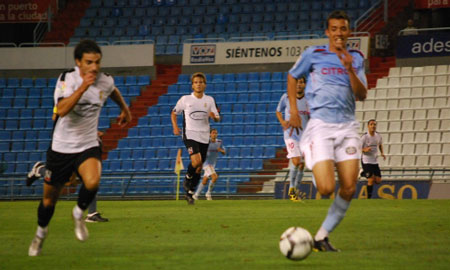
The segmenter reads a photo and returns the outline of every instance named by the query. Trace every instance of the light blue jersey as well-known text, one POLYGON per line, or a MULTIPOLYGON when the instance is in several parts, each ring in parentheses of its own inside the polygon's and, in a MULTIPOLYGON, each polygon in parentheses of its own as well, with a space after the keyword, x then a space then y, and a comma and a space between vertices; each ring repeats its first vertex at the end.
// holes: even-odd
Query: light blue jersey
POLYGON ((219 152, 218 149, 220 148, 224 149, 223 145, 222 140, 218 139, 217 138, 215 142, 209 142, 208 151, 206 157, 206 159, 203 165, 203 166, 210 165, 214 167, 216 165, 219 152))
MULTIPOLYGON (((297 99, 297 107, 302 123, 302 129, 305 130, 306 128, 307 123, 309 119, 309 110, 308 105, 305 98, 304 97, 300 99, 297 99)), ((284 120, 288 121, 290 118, 290 106, 288 97, 287 93, 284 93, 281 97, 276 110, 278 112, 284 113, 284 120)), ((301 138, 301 134, 302 133, 301 129, 298 135, 296 131, 292 132, 292 133, 291 137, 289 134, 291 133, 291 129, 290 128, 284 131, 284 139, 293 138, 291 139, 300 140, 301 138)))
MULTIPOLYGON (((336 54, 329 51, 329 46, 312 46, 305 50, 292 68, 290 69, 289 74, 293 77, 299 79, 302 75, 309 78, 305 91, 305 96, 309 106, 311 119, 319 119, 327 123, 343 123, 355 121, 355 97, 351 87, 349 76, 347 71, 336 54)), ((367 86, 366 76, 364 70, 364 58, 361 51, 351 49, 347 51, 353 57, 353 61, 352 65, 358 77, 365 86, 367 86)))

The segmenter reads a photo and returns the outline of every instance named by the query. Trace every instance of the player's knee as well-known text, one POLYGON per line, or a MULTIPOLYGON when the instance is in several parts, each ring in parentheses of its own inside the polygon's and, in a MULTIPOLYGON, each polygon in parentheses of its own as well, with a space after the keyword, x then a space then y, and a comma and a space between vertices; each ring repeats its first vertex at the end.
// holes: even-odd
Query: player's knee
POLYGON ((327 196, 331 195, 334 191, 334 186, 329 185, 323 186, 319 186, 319 185, 317 186, 318 192, 322 195, 327 196))
POLYGON ((341 187, 340 190, 340 194, 343 198, 348 200, 352 198, 356 191, 356 186, 350 186, 348 187, 341 187))
POLYGON ((376 184, 380 184, 381 182, 381 177, 376 177, 375 180, 376 184))
POLYGON ((56 205, 56 200, 53 198, 43 198, 42 201, 43 206, 46 207, 51 207, 56 205))
POLYGON ((87 178, 83 178, 83 182, 86 188, 86 189, 91 190, 97 190, 99 188, 100 178, 98 177, 85 177, 87 178))

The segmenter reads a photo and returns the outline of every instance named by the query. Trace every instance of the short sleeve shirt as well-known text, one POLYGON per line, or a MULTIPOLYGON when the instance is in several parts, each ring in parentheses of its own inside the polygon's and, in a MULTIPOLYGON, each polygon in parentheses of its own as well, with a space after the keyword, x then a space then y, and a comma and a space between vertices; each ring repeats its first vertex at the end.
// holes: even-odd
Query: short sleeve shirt
MULTIPOLYGON (((103 73, 99 73, 95 82, 85 91, 72 110, 67 115, 58 118, 53 134, 51 147, 53 151, 64 153, 79 153, 92 147, 99 146, 98 136, 97 135, 99 116, 102 108, 106 100, 115 89, 114 80, 112 76, 103 73)), ((81 85, 83 81, 81 77, 79 67, 75 68, 61 74, 57 82, 54 94, 54 102, 56 107, 60 99, 70 97, 81 85)))
POLYGON ((210 134, 209 113, 212 112, 217 118, 219 115, 216 104, 213 97, 204 94, 201 98, 197 98, 193 93, 190 95, 186 95, 181 97, 178 101, 176 105, 173 110, 177 115, 183 114, 183 139, 188 139, 207 144, 210 138, 210 134))

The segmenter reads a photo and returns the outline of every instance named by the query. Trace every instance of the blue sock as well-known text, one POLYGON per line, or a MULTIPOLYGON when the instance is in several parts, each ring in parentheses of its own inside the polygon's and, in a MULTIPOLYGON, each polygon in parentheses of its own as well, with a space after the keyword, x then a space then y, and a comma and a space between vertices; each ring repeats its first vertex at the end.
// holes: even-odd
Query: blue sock
POLYGON ((298 171, 295 179, 295 185, 298 190, 299 190, 300 186, 303 176, 303 171, 298 171))
POLYGON ((328 233, 332 232, 335 228, 341 221, 344 217, 346 212, 350 205, 350 202, 347 201, 342 198, 341 198, 339 194, 337 194, 333 203, 330 207, 327 215, 323 223, 322 222, 322 227, 327 230, 328 233))
POLYGON ((290 183, 289 188, 291 188, 295 187, 295 180, 297 175, 298 169, 293 166, 290 166, 289 169, 289 177, 290 183))

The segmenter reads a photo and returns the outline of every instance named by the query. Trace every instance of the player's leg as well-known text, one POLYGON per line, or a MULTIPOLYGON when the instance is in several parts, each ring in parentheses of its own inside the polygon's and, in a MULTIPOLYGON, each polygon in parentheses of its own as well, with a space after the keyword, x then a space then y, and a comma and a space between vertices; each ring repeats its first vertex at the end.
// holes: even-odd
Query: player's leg
POLYGON ((108 222, 109 220, 109 219, 102 216, 97 210, 97 197, 99 196, 95 196, 92 202, 89 204, 88 209, 88 213, 85 220, 87 222, 95 223, 100 222, 108 222))
POLYGON ((214 170, 214 172, 211 176, 211 180, 209 184, 208 189, 205 195, 207 199, 208 200, 212 200, 212 192, 214 188, 216 182, 218 178, 217 172, 216 174, 214 170))
POLYGON ((195 193, 193 196, 194 200, 198 200, 198 198, 200 195, 204 187, 207 183, 209 178, 208 174, 207 176, 206 167, 205 169, 204 176, 202 180, 199 184, 195 193))
POLYGON ((296 200, 300 200, 300 188, 304 173, 304 169, 305 163, 301 161, 300 162, 298 168, 297 176, 295 181, 296 187, 296 200))
POLYGON ((85 151, 78 156, 76 163, 77 171, 82 183, 79 191, 77 204, 74 207, 72 212, 75 228, 75 233, 78 240, 85 241, 88 237, 88 232, 83 218, 83 214, 95 197, 99 187, 102 167, 101 162, 101 151, 99 147, 95 147, 85 151))
POLYGON ((38 227, 36 231, 35 236, 32 241, 29 247, 28 256, 37 256, 41 253, 43 242, 47 235, 48 231, 48 225, 53 215, 56 203, 58 199, 60 193, 64 185, 51 185, 44 182, 43 198, 40 202, 38 209, 38 227))
POLYGON ((368 199, 372 198, 373 188, 373 187, 375 180, 375 175, 371 174, 371 175, 367 180, 367 193, 368 199))
POLYGON ((285 137, 284 139, 286 147, 287 153, 287 157, 289 160, 289 175, 288 173, 289 181, 289 190, 288 194, 289 194, 291 200, 294 199, 295 195, 295 180, 297 175, 298 169, 298 164, 297 160, 294 160, 295 158, 300 156, 300 150, 296 149, 298 145, 298 141, 295 140, 289 137, 285 137))
MULTIPOLYGON (((330 207, 326 217, 315 237, 315 249, 322 251, 339 251, 331 245, 328 240, 328 236, 341 221, 350 205, 350 202, 354 194, 359 170, 359 159, 361 152, 360 145, 360 141, 356 134, 350 130, 348 136, 355 136, 353 137, 348 137, 342 140, 334 142, 334 153, 336 166, 338 174, 340 186, 339 191, 330 207)), ((326 190, 331 194, 334 190, 334 172, 333 167, 329 162, 326 170, 329 178, 327 183, 326 190)), ((314 172, 319 190, 322 183, 319 182, 316 173, 314 172)), ((317 170, 321 168, 313 168, 317 170)))

